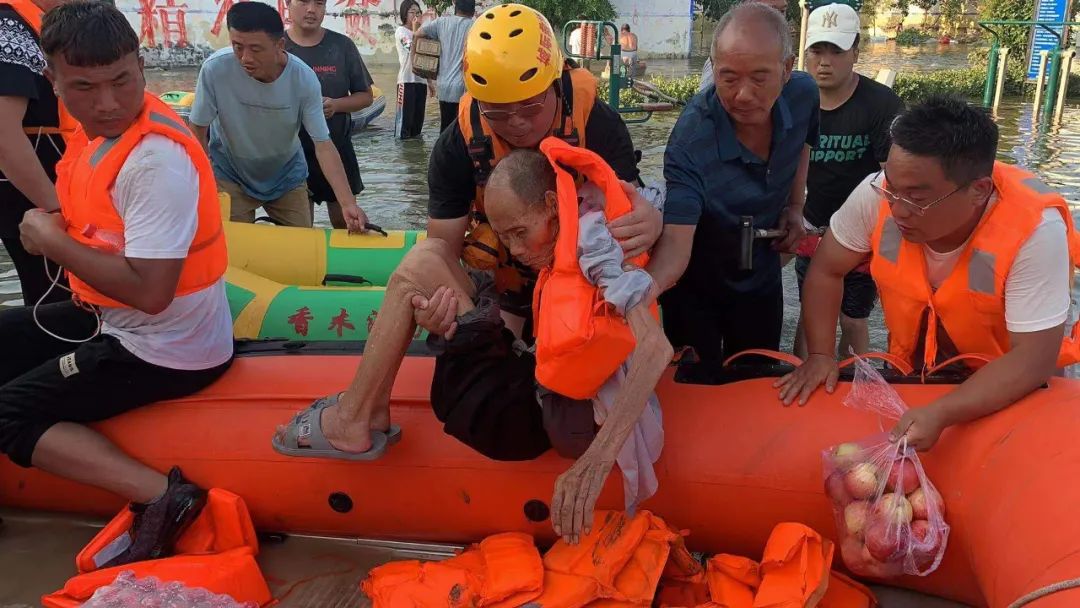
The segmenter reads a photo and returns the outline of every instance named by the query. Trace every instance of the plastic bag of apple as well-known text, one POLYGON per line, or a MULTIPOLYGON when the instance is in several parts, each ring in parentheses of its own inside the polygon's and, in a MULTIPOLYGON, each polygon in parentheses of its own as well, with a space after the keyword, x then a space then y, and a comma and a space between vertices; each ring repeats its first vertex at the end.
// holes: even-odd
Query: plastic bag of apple
MULTIPOLYGON (((854 574, 878 578, 890 578, 904 574, 922 576, 928 575, 938 567, 945 552, 950 528, 945 519, 945 504, 927 476, 915 451, 907 446, 904 438, 894 443, 885 432, 867 438, 831 447, 823 452, 823 469, 826 493, 832 503, 837 525, 842 559, 854 574)), ((897 421, 907 408, 901 398, 873 367, 859 358, 851 390, 842 403, 847 406, 872 412, 897 421)))

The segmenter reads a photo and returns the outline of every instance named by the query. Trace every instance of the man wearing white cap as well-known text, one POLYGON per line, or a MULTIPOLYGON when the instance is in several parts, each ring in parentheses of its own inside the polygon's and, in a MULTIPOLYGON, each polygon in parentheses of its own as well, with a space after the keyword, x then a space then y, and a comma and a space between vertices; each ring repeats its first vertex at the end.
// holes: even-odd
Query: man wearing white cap
MULTIPOLYGON (((857 12, 849 5, 834 3, 814 9, 808 17, 806 45, 806 68, 818 85, 820 93, 820 133, 818 143, 811 152, 807 185, 808 190, 804 213, 808 229, 827 226, 832 215, 866 176, 877 172, 886 159, 890 143, 888 133, 890 123, 903 106, 898 96, 889 88, 854 71, 859 52, 860 22, 857 12)), ((850 347, 860 354, 869 350, 868 317, 875 304, 876 289, 870 275, 858 270, 846 275, 840 320, 842 335, 839 346, 840 354, 846 356, 850 347)), ((810 236, 798 250, 796 269, 800 290, 819 236, 810 236)), ((801 322, 796 339, 795 353, 806 357, 801 322)))

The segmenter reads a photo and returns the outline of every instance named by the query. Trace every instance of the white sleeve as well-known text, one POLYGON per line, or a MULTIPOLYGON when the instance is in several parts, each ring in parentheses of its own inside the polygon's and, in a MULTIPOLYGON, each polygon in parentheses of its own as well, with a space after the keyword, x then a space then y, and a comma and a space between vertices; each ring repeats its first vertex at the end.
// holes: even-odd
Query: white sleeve
POLYGON ((1020 249, 1006 278, 1005 291, 1005 312, 1008 331, 1016 333, 1029 333, 1057 327, 1067 320, 1071 300, 1070 291, 1071 273, 1068 243, 1064 221, 1058 211, 1049 209, 1044 211, 1042 222, 1020 249))
POLYGON ((162 135, 152 134, 147 136, 133 149, 115 181, 112 193, 114 204, 124 223, 125 256, 131 258, 154 259, 179 259, 186 258, 196 231, 198 220, 199 176, 191 159, 182 145, 162 135))
POLYGON ((851 193, 843 204, 832 216, 829 227, 832 234, 839 244, 852 251, 860 253, 869 253, 872 249, 871 239, 877 223, 880 199, 869 184, 876 174, 871 174, 864 179, 851 193))

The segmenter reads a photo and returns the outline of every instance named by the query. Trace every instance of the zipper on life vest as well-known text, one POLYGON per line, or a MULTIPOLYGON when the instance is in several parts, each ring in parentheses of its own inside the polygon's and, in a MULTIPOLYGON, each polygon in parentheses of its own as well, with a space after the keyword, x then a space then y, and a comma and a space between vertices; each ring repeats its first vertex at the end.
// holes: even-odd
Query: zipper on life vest
POLYGON ((927 370, 932 369, 936 361, 938 346, 937 332, 938 324, 938 316, 931 300, 928 305, 927 324, 923 356, 924 361, 920 374, 921 380, 925 382, 927 370))

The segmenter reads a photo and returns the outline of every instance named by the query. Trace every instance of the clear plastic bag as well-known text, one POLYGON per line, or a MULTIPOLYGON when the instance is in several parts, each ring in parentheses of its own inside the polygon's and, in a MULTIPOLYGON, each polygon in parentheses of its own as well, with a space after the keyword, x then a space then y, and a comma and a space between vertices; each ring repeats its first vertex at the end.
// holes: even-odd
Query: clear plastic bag
MULTIPOLYGON (((892 578, 903 574, 925 576, 937 569, 945 552, 950 528, 945 519, 945 506, 940 494, 928 478, 915 451, 902 440, 891 442, 886 431, 873 436, 831 447, 822 452, 825 491, 833 507, 842 557, 845 564, 854 574, 879 578, 892 578)), ((901 398, 873 367, 863 359, 857 359, 854 382, 843 402, 845 406, 872 412, 897 421, 907 409, 901 398)))
POLYGON ((98 589, 88 601, 81 606, 85 608, 259 608, 254 602, 238 603, 229 596, 216 594, 201 588, 192 589, 179 582, 164 582, 152 576, 140 579, 136 579, 132 571, 126 570, 119 574, 114 582, 98 589))

